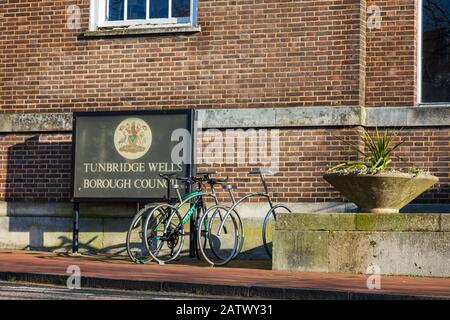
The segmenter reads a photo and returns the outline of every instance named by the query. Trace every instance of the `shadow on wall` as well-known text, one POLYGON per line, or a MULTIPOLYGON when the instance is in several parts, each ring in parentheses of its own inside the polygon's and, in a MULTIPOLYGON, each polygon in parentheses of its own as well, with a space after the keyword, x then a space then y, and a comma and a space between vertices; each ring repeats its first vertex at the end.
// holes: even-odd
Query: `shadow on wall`
POLYGON ((450 162, 449 160, 447 171, 443 173, 442 167, 437 170, 430 170, 433 175, 438 176, 439 180, 438 184, 431 189, 427 191, 420 196, 411 203, 416 205, 425 204, 441 204, 447 207, 447 211, 450 204, 450 162))
MULTIPOLYGON (((5 183, 5 199, 8 203, 6 216, 8 229, 4 226, 1 231, 7 233, 1 237, 3 245, 11 248, 40 250, 65 251, 71 250, 72 242, 72 207, 70 203, 72 147, 71 141, 67 141, 67 135, 54 135, 49 138, 46 136, 34 135, 21 142, 12 145, 8 148, 7 169, 7 175, 5 183)), ((123 225, 109 221, 105 218, 85 217, 81 211, 80 224, 80 250, 91 252, 114 252, 119 254, 125 252, 125 237, 116 237, 117 244, 107 244, 104 238, 104 233, 123 234, 126 230, 130 219, 119 219, 123 225)))
POLYGON ((8 148, 7 169, 7 176, 5 190, 5 201, 35 201, 56 202, 69 201, 70 197, 71 173, 71 142, 59 140, 41 141, 39 135, 35 135, 21 143, 14 144, 8 148))

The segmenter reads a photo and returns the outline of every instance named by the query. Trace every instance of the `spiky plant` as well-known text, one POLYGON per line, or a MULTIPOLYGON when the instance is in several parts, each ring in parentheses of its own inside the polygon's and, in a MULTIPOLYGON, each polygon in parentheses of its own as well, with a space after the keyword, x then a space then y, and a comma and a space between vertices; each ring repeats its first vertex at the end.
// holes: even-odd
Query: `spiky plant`
POLYGON ((351 147, 355 151, 362 156, 362 159, 354 161, 349 161, 341 163, 329 169, 329 171, 336 171, 340 170, 351 171, 365 171, 371 173, 376 173, 385 170, 392 160, 391 159, 393 152, 405 141, 401 141, 396 144, 394 142, 398 136, 398 130, 391 133, 387 130, 383 133, 381 135, 376 127, 376 134, 373 139, 368 132, 364 129, 360 136, 366 150, 361 150, 360 146, 357 143, 339 139, 351 147))

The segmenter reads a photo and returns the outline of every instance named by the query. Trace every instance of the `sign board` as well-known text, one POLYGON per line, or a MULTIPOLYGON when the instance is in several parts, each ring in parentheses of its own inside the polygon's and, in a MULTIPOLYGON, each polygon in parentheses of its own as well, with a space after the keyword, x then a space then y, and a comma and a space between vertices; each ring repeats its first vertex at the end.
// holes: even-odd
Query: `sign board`
POLYGON ((192 132, 193 114, 191 110, 176 110, 172 111, 95 112, 83 113, 74 113, 73 122, 73 173, 72 177, 73 187, 73 198, 74 202, 93 201, 139 201, 160 200, 164 198, 167 192, 166 183, 158 174, 162 173, 177 172, 179 176, 189 176, 191 170, 193 141, 192 132))

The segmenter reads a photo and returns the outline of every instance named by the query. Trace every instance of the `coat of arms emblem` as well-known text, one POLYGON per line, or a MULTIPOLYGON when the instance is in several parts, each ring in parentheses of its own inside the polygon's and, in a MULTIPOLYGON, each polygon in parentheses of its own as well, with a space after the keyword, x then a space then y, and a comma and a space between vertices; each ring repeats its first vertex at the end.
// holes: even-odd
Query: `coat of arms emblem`
POLYGON ((131 160, 137 159, 145 155, 150 148, 152 141, 152 135, 150 127, 144 120, 137 118, 127 118, 119 124, 115 131, 114 142, 115 147, 119 154, 125 158, 131 160))

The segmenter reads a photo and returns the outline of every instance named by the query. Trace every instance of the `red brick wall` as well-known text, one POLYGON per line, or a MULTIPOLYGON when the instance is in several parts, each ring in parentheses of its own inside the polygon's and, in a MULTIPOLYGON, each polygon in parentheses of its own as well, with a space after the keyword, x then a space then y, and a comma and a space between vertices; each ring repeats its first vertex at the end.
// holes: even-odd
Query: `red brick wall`
MULTIPOLYGON (((0 198, 12 201, 33 201, 37 200, 52 201, 68 201, 70 196, 71 168, 71 136, 67 134, 39 135, 21 134, 17 135, 0 135, 0 168, 1 172, 0 185, 0 198)), ((274 176, 268 176, 267 181, 276 201, 297 202, 295 201, 321 202, 339 197, 338 193, 334 192, 321 177, 324 171, 332 163, 342 161, 351 157, 351 152, 343 150, 342 146, 336 145, 335 136, 339 136, 347 139, 356 139, 356 129, 349 128, 332 130, 322 129, 307 129, 281 130, 279 142, 281 155, 280 160, 280 171, 274 176)), ((236 195, 241 196, 248 192, 253 192, 261 190, 259 179, 255 176, 249 176, 247 172, 254 168, 259 168, 259 164, 249 165, 247 161, 249 150, 246 144, 244 159, 245 163, 239 164, 233 163, 228 165, 222 164, 202 167, 214 167, 223 177, 228 176, 231 183, 236 184, 239 188, 236 195)), ((211 140, 210 135, 206 133, 204 139, 204 146, 211 140)))
MULTIPOLYGON (((343 161, 356 158, 353 152, 336 137, 356 142, 360 128, 297 128, 279 131, 280 161, 279 172, 275 175, 267 177, 268 185, 276 202, 311 202, 342 201, 341 196, 321 178, 323 173, 331 166, 343 161)), ((44 134, 40 135, 22 134, 0 135, 0 198, 12 201, 68 201, 70 196, 71 166, 71 134, 44 134)), ((406 140, 396 154, 404 159, 404 161, 394 160, 393 167, 412 166, 427 169, 440 178, 439 185, 423 195, 415 202, 428 203, 450 203, 450 131, 446 128, 416 128, 402 131, 400 138, 406 140)), ((231 182, 240 188, 235 192, 238 197, 250 192, 262 191, 258 176, 249 176, 247 172, 262 165, 258 164, 248 164, 248 146, 246 146, 243 164, 201 164, 199 168, 215 168, 222 177, 228 176, 231 182)), ((204 146, 212 140, 212 135, 206 132, 203 138, 204 146)), ((227 195, 221 193, 222 199, 227 195)))
MULTIPOLYGON (((280 153, 279 164, 279 171, 274 175, 267 175, 268 185, 276 202, 321 202, 339 199, 339 193, 333 190, 322 177, 325 172, 331 165, 354 158, 354 153, 344 146, 336 137, 356 142, 358 129, 354 128, 335 129, 331 128, 321 128, 314 129, 298 128, 298 129, 279 130, 279 149, 280 153)), ((204 169, 208 168, 217 170, 224 177, 228 176, 231 183, 238 187, 235 193, 239 197, 251 192, 263 191, 259 177, 247 173, 252 169, 261 167, 267 168, 269 164, 249 164, 249 148, 247 144, 244 157, 240 157, 235 153, 236 158, 243 159, 244 163, 201 165, 204 169)), ((203 141, 204 145, 210 143, 217 134, 206 132, 203 141)), ((211 163, 211 156, 206 161, 211 163)), ((237 132, 234 136, 240 136, 237 132)))
POLYGON ((416 9, 415 0, 367 0, 367 6, 376 5, 380 7, 382 20, 381 29, 377 29, 367 30, 366 37, 367 44, 366 55, 366 106, 370 107, 381 106, 413 106, 416 101, 416 50, 417 46, 416 35, 416 9))
POLYGON ((449 128, 422 128, 418 129, 402 129, 398 138, 405 141, 399 149, 396 155, 404 160, 393 159, 393 167, 413 167, 422 168, 429 171, 440 179, 439 184, 422 196, 416 201, 423 202, 431 202, 450 203, 450 132, 449 128))
POLYGON ((8 0, 1 3, 0 20, 0 112, 66 112, 76 110, 90 110, 128 108, 202 107, 206 108, 335 105, 357 105, 359 98, 359 19, 360 9, 358 0, 326 0, 316 1, 294 0, 245 0, 234 1, 199 0, 199 21, 203 32, 186 36, 174 35, 86 39, 81 35, 88 27, 88 0, 8 0), (80 5, 82 12, 82 29, 77 31, 66 29, 67 5, 80 5))
POLYGON ((16 0, 2 1, 0 15, 0 112, 21 112, 90 110, 124 108, 202 107, 206 108, 243 107, 262 107, 329 105, 358 105, 360 96, 368 106, 413 106, 416 100, 416 22, 417 10, 415 0, 367 0, 367 6, 376 5, 380 7, 382 19, 381 29, 368 30, 360 40, 360 18, 365 18, 358 0, 339 0, 306 1, 302 0, 234 1, 199 0, 199 20, 203 32, 187 36, 174 35, 86 39, 81 35, 88 27, 89 0, 16 0), (81 30, 67 30, 67 6, 74 4, 82 8, 81 30), (360 43, 367 42, 365 50, 360 51, 360 43), (367 92, 357 92, 365 83, 367 92), (367 78, 360 85, 359 80, 365 73, 367 78))
POLYGON ((0 199, 12 201, 34 201, 38 200, 47 201, 67 201, 70 196, 71 174, 71 135, 67 134, 44 134, 40 135, 20 134, 2 135, 0 137, 0 199))
MULTIPOLYGON (((280 171, 274 176, 268 176, 269 187, 274 194, 276 201, 287 202, 311 202, 342 201, 341 195, 323 180, 322 176, 328 168, 343 161, 356 159, 354 152, 340 140, 359 141, 358 136, 362 128, 315 128, 311 129, 299 128, 298 129, 280 130, 280 171)), ((440 180, 439 184, 414 201, 420 203, 450 203, 450 128, 417 128, 401 130, 398 138, 405 141, 395 154, 393 158, 392 168, 420 168, 437 176, 440 180)), ((246 173, 259 165, 240 164, 242 165, 220 165, 202 166, 206 168, 214 168, 219 172, 223 172, 222 176, 228 176, 231 182, 239 187, 236 193, 239 197, 246 193, 261 190, 261 185, 257 176, 250 176, 246 173)), ((206 134, 204 138, 204 144, 212 141, 212 134, 206 134)), ((369 130, 373 136, 375 130, 369 130)), ((247 152, 244 159, 248 159, 247 152)))

